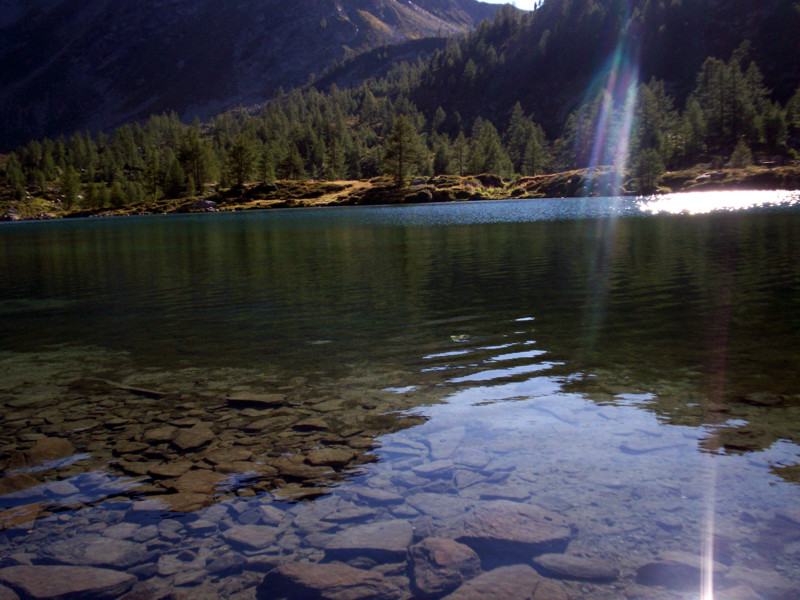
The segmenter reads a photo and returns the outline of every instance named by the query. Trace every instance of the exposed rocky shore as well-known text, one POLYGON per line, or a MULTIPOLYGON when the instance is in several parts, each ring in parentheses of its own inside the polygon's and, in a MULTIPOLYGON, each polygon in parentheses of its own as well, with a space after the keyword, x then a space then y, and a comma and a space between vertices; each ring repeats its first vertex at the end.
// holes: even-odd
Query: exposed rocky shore
MULTIPOLYGON (((396 188, 385 177, 366 181, 279 181, 267 184, 247 184, 243 190, 233 189, 220 190, 210 188, 204 196, 172 200, 147 201, 139 205, 117 208, 64 210, 59 201, 46 196, 31 196, 25 201, 0 201, 0 221, 61 218, 253 210, 279 208, 403 204, 491 200, 515 198, 539 198, 636 195, 635 187, 630 188, 606 166, 591 171, 584 169, 562 173, 505 179, 489 174, 474 176, 443 176, 413 179, 406 187, 396 188)), ((744 169, 694 169, 665 173, 657 193, 734 190, 800 190, 800 167, 751 168, 744 169)))

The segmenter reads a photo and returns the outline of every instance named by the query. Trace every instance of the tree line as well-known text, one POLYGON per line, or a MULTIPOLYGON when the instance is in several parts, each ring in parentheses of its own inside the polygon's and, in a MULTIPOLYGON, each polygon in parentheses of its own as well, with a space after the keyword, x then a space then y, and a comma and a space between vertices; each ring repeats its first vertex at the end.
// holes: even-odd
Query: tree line
POLYGON ((411 176, 490 174, 527 176, 607 164, 627 166, 642 192, 653 189, 662 171, 706 162, 747 166, 755 155, 797 161, 797 138, 800 131, 800 87, 784 106, 772 100, 757 64, 749 58, 750 46, 744 42, 726 61, 709 56, 696 75, 694 89, 680 110, 663 81, 636 82, 619 98, 602 88, 570 113, 557 137, 548 137, 542 125, 517 102, 503 119, 476 118, 467 123, 458 112, 439 107, 426 116, 411 99, 410 91, 457 43, 425 63, 399 65, 385 77, 347 90, 334 87, 323 93, 314 87, 283 93, 257 110, 236 109, 201 123, 183 124, 175 113, 153 116, 143 123, 125 124, 109 134, 76 133, 69 137, 31 141, 8 155, 4 169, 5 192, 23 200, 28 194, 50 195, 61 200, 65 209, 96 209, 139 204, 147 199, 198 197, 220 188, 243 188, 249 181, 269 183, 277 179, 368 179, 387 174, 400 186, 411 176))

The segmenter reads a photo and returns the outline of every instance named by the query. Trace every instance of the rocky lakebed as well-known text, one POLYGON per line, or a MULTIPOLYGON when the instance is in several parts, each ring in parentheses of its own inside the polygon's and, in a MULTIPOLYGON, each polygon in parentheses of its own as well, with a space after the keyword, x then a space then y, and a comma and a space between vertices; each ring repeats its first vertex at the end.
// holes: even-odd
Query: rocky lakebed
POLYGON ((331 380, 302 377, 286 380, 268 369, 133 370, 124 355, 64 347, 48 353, 3 355, 0 508, 0 598, 247 599, 488 599, 525 598, 541 600, 644 598, 671 600, 698 598, 697 591, 711 579, 718 598, 733 600, 785 600, 799 597, 800 513, 768 483, 722 497, 742 469, 762 469, 756 460, 729 472, 697 454, 697 433, 686 427, 660 428, 654 416, 635 408, 643 396, 611 389, 608 403, 597 403, 564 389, 564 379, 547 373, 558 364, 538 361, 537 376, 513 383, 502 402, 477 393, 470 375, 445 390, 436 385, 437 361, 448 363, 458 351, 430 357, 429 386, 423 374, 353 365, 349 375, 331 380), (709 531, 709 501, 716 502, 716 525, 709 531), (414 386, 398 385, 414 376, 414 386))

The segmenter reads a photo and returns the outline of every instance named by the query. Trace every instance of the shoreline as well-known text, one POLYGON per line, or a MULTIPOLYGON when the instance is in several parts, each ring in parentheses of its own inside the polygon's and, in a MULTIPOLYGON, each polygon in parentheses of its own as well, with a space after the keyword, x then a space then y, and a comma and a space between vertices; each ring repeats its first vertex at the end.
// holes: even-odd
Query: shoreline
MULTIPOLYGON (((0 200, 0 221, 18 221, 211 212, 229 212, 283 208, 314 208, 318 207, 387 205, 568 197, 635 196, 645 195, 629 189, 630 182, 620 184, 620 178, 609 166, 592 170, 584 169, 552 174, 509 178, 488 174, 469 176, 444 175, 427 178, 417 177, 404 187, 395 187, 387 177, 349 181, 283 180, 272 183, 245 184, 244 189, 213 190, 201 196, 173 199, 149 200, 136 205, 112 208, 64 210, 55 194, 47 193, 20 201, 0 200)), ((700 166, 689 169, 664 173, 652 195, 703 191, 800 190, 800 167, 751 167, 743 169, 707 169, 700 166)))

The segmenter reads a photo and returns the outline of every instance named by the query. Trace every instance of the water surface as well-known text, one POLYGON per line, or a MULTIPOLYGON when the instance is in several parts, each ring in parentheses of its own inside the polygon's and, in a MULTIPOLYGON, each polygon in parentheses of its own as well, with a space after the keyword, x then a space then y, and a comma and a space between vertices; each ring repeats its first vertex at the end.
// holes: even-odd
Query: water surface
POLYGON ((525 588, 542 581, 571 598, 794 598, 800 585, 800 387, 800 211, 797 193, 692 194, 642 199, 564 199, 26 223, 0 226, 0 465, 0 580, 21 592, 17 566, 93 566, 132 576, 121 583, 152 599, 183 590, 199 598, 299 597, 323 579, 325 565, 349 564, 350 592, 385 598, 440 597, 515 564, 502 578, 525 588), (434 568, 425 557, 436 543, 475 560, 434 568))

